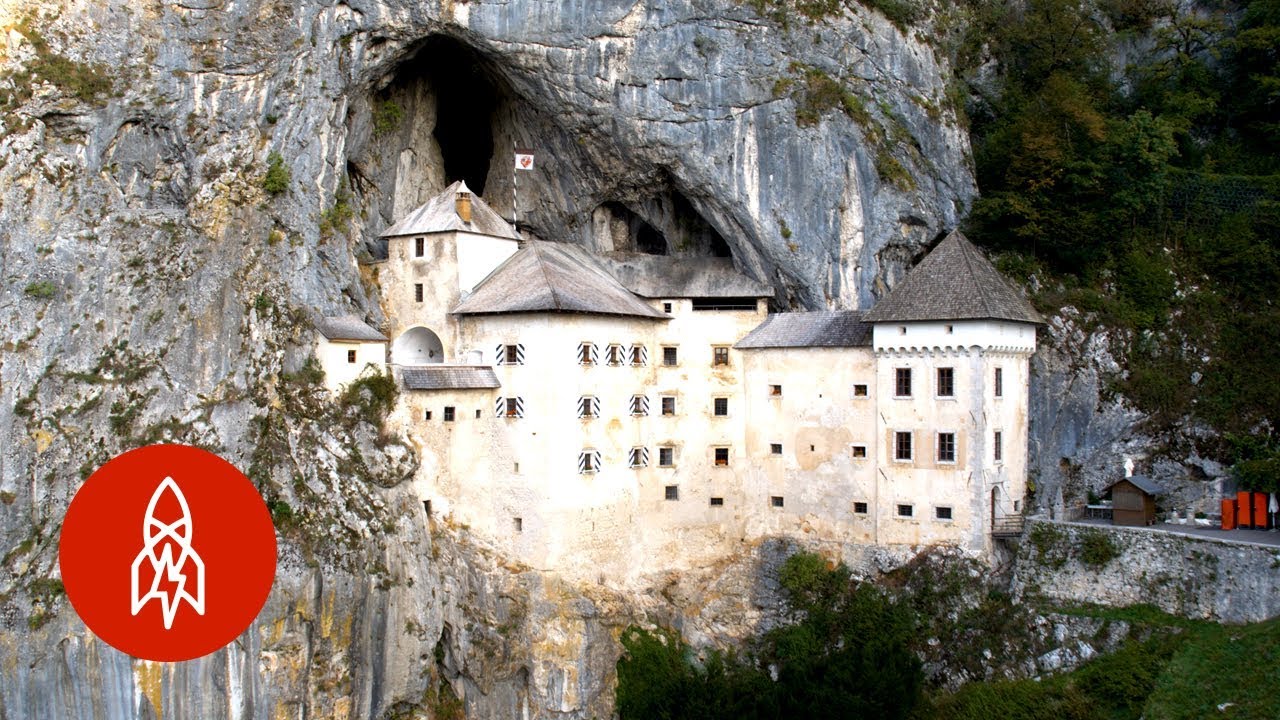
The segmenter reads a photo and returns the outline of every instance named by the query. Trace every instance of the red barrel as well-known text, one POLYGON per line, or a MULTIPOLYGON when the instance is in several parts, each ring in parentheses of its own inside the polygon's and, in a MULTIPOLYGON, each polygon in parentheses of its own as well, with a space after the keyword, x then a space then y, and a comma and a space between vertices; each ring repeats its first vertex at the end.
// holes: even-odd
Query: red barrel
POLYGON ((1236 527, 1236 502, 1234 498, 1230 498, 1221 500, 1222 530, 1234 530, 1236 527))
POLYGON ((1264 529, 1268 528, 1268 503, 1269 497, 1267 493, 1257 492, 1253 492, 1253 524, 1255 528, 1264 529))
POLYGON ((1237 515, 1238 527, 1243 528, 1251 528, 1252 526, 1251 493, 1247 491, 1239 491, 1237 494, 1237 515))

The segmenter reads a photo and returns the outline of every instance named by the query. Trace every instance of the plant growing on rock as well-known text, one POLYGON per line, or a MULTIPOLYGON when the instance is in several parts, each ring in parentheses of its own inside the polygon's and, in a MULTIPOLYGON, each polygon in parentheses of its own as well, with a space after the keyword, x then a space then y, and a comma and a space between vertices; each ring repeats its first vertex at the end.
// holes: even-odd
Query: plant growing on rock
POLYGON ((268 156, 268 168, 262 180, 262 189, 270 195, 279 195, 287 191, 291 180, 291 171, 284 164, 282 156, 277 152, 271 152, 268 156))

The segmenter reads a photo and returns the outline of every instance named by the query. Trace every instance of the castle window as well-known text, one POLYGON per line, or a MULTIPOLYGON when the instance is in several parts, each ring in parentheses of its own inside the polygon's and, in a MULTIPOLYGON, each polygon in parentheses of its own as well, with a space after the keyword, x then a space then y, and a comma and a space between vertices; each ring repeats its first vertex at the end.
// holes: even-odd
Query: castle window
POLYGON ((579 364, 585 366, 598 364, 598 351, 595 343, 585 342, 579 345, 577 357, 579 364))
POLYGON ((581 396, 578 402, 578 418, 597 418, 599 415, 599 403, 598 398, 591 396, 581 396))
POLYGON ((678 358, 677 347, 671 346, 665 346, 663 349, 663 362, 664 366, 676 366, 678 363, 678 358))
POLYGON ((952 334, 953 332, 953 326, 951 325, 947 325, 946 324, 945 329, 946 334, 952 334))
POLYGON ((1002 447, 1002 431, 995 431, 993 437, 993 460, 997 463, 1001 463, 1003 458, 1002 447))
POLYGON ((414 257, 423 257, 425 254, 425 238, 420 237, 414 239, 414 257))
POLYGON ((661 467, 665 467, 669 468, 674 466, 674 447, 660 447, 658 465, 661 467))
POLYGON ((864 445, 853 445, 851 448, 852 457, 856 459, 865 459, 867 456, 867 447, 864 445))
POLYGON ((495 400, 495 414, 497 417, 514 418, 524 418, 524 408, 522 398, 518 397, 506 398, 500 397, 495 400))
POLYGON ((661 414, 664 416, 674 416, 676 413, 676 396, 661 396, 661 414))
POLYGON ((713 366, 729 366, 729 348, 726 346, 715 346, 713 349, 713 366))
POLYGON ((631 398, 630 405, 630 414, 634 416, 647 416, 649 409, 649 403, 646 395, 636 395, 631 398))
POLYGON ((452 406, 447 406, 444 408, 443 421, 447 422, 451 422, 455 420, 455 408, 452 406))
POLYGON ((357 350, 347 350, 347 361, 350 365, 356 363, 357 359, 357 350))
POLYGON ((482 411, 480 409, 476 409, 475 412, 475 418, 477 419, 481 419, 482 415, 482 411))
POLYGON ((998 398, 1003 396, 1003 369, 998 367, 994 369, 994 396, 998 398))
POLYGON ((710 506, 715 507, 724 506, 724 497, 711 497, 709 503, 710 506))
POLYGON ((940 506, 935 508, 935 517, 939 520, 952 520, 953 518, 952 507, 940 506))
POLYGON ((853 387, 853 397, 858 398, 863 398, 868 397, 868 385, 864 384, 855 384, 853 387))
POLYGON ((912 393, 912 372, 910 368, 895 368, 895 397, 911 397, 912 393))
POLYGON ((424 286, 420 283, 416 283, 414 287, 415 302, 421 303, 424 299, 424 286))
POLYGON ((937 368, 937 391, 936 393, 938 397, 954 397, 954 372, 953 368, 937 368))
POLYGON ((771 454, 776 455, 782 455, 783 451, 783 445, 780 443, 774 443, 770 445, 771 450, 771 454))
POLYGON ((524 365, 524 352, 522 344, 505 344, 503 345, 498 345, 495 352, 495 356, 498 365, 524 365))
POLYGON ((647 467, 649 460, 649 453, 647 448, 643 447, 630 448, 628 455, 628 464, 630 468, 642 468, 647 467))
POLYGON ((641 344, 631 345, 630 352, 630 364, 633 366, 646 366, 648 361, 647 347, 641 344))
POLYGON ((714 464, 718 467, 727 467, 729 464, 729 448, 725 447, 718 447, 714 449, 714 464))
POLYGON ((665 499, 669 501, 677 501, 679 498, 678 486, 674 485, 665 486, 664 493, 665 499))
POLYGON ((778 384, 771 384, 769 387, 769 395, 772 397, 780 397, 782 394, 782 385, 778 384))
POLYGON ((580 453, 578 461, 578 470, 580 474, 594 473, 599 471, 601 464, 601 455, 598 451, 592 450, 585 450, 580 453))
POLYGON ((433 414, 431 410, 426 410, 424 413, 424 420, 428 421, 432 420, 432 416, 433 414))
POLYGON ((913 517, 913 506, 909 504, 899 504, 896 506, 897 516, 904 518, 909 518, 913 517))
POLYGON ((713 399, 713 414, 718 417, 724 417, 728 416, 728 398, 720 397, 713 399))
POLYGON ((516 533, 521 533, 523 529, 523 522, 521 517, 514 517, 513 520, 514 529, 516 533))
POLYGON ((908 461, 912 460, 912 432, 895 432, 894 449, 894 458, 898 461, 908 461))
POLYGON ((770 506, 779 508, 784 507, 784 500, 783 496, 770 496, 770 506))
POLYGON ((865 502, 855 502, 853 513, 858 514, 864 515, 868 513, 868 504, 865 502))
POLYGON ((937 460, 941 463, 954 463, 956 460, 956 444, 955 433, 946 432, 937 434, 937 460))
POLYGON ((609 366, 620 366, 624 364, 625 360, 625 355, 622 346, 618 344, 610 344, 606 350, 606 361, 609 366))
POLYGON ((673 313, 673 302, 663 302, 662 305, 664 313, 669 314, 673 313))

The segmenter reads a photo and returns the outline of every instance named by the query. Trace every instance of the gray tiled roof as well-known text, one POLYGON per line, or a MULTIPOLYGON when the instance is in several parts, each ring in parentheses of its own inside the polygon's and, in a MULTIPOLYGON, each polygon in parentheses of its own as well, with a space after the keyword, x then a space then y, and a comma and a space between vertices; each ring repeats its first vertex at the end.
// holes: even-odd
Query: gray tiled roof
POLYGON ((1159 495, 1164 494, 1165 490, 1148 477, 1143 475, 1134 475, 1117 481, 1106 488, 1109 491, 1121 482, 1128 481, 1144 492, 1151 495, 1159 495))
POLYGON ((459 366, 431 365, 422 366, 405 367, 401 369, 401 378, 406 390, 466 389, 492 389, 502 387, 491 366, 459 366))
POLYGON ((598 258, 580 246, 564 243, 529 241, 488 276, 453 312, 464 315, 531 312, 571 312, 644 317, 666 320, 670 317, 651 307, 629 291, 602 267, 598 258))
POLYGON ((826 347, 869 347, 872 343, 872 326, 864 321, 860 311, 815 311, 778 313, 769 315, 765 321, 734 346, 739 349, 826 347))
POLYGON ((337 340, 371 342, 384 342, 388 340, 385 336, 367 324, 356 315, 342 315, 344 316, 324 317, 316 320, 315 325, 317 330, 326 338, 330 340, 337 340))
POLYGON ((412 211, 381 233, 380 237, 406 236, 455 231, 463 231, 519 240, 516 230, 467 187, 463 181, 457 181, 421 206, 412 211), (472 220, 470 224, 464 223, 456 210, 456 195, 460 192, 472 193, 472 220))
POLYGON ((978 249, 959 232, 955 231, 950 234, 918 264, 883 298, 865 315, 866 322, 897 322, 943 320, 989 319, 1043 324, 1043 319, 1023 296, 1004 278, 978 249))
POLYGON ((731 259, 721 258, 662 256, 637 253, 611 253, 602 257, 604 264, 623 286, 637 295, 647 298, 720 298, 743 297, 756 298, 773 296, 773 289, 744 275, 735 268, 731 259))

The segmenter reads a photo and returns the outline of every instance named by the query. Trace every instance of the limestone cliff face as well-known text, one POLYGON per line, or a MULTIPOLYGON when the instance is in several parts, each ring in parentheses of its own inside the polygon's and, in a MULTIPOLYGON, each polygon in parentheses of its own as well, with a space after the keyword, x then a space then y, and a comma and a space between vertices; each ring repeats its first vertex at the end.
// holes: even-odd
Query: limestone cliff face
POLYGON ((471 717, 604 717, 611 711, 616 629, 641 616, 667 619, 704 638, 743 635, 777 606, 751 555, 712 570, 707 585, 667 577, 624 594, 567 585, 508 564, 461 528, 429 523, 404 482, 416 465, 412 448, 379 434, 363 399, 334 405, 306 371, 312 313, 358 312, 378 322, 376 295, 356 264, 396 216, 459 177, 538 236, 594 245, 733 256, 740 267, 775 286, 777 307, 867 307, 928 240, 958 223, 974 193, 966 139, 945 99, 947 69, 916 30, 905 33, 856 3, 822 22, 768 20, 733 0, 476 1, 90 0, 74 3, 0 3, 4 137, 0 137, 0 621, 0 718, 448 717, 458 694, 471 717), (276 589, 258 622, 233 646, 197 662, 171 667, 135 662, 90 637, 54 584, 59 519, 82 478, 115 453, 162 440, 213 447, 248 472, 271 502, 283 543, 276 589), (533 147, 537 166, 511 187, 511 147, 533 147), (274 183, 263 183, 276 153, 274 183))

